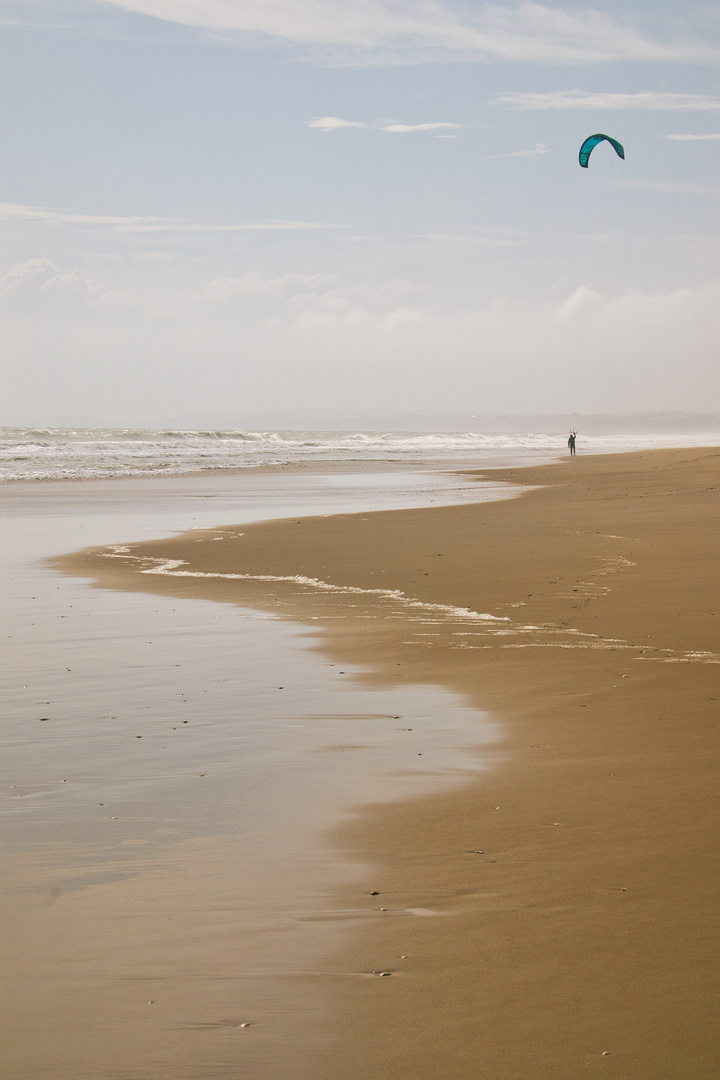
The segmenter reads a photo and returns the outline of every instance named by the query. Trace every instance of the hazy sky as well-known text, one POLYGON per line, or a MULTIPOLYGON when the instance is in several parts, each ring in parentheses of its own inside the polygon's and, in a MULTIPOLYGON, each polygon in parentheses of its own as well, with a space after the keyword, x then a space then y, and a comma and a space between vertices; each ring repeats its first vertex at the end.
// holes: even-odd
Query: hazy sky
POLYGON ((299 407, 496 412, 720 411, 720 87, 720 8, 691 0, 634 0, 596 5, 427 0, 0 0, 0 78, 3 83, 0 166, 0 422, 71 413, 138 422, 157 416, 299 407), (626 145, 624 164, 605 143, 582 171, 576 157, 583 137, 605 131, 626 145))

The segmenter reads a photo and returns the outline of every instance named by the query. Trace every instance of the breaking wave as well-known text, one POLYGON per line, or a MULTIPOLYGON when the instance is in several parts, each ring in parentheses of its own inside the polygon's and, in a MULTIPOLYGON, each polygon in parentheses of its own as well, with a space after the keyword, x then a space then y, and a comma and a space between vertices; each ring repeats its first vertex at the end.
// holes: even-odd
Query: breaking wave
MULTIPOLYGON (((566 453, 564 434, 517 433, 513 434, 335 431, 265 431, 63 428, 4 428, 0 428, 0 481, 79 479, 184 474, 208 470, 295 466, 309 463, 346 464, 381 461, 401 465, 439 465, 452 462, 484 466, 503 463, 503 456, 511 455, 517 459, 566 453)), ((596 453, 675 446, 715 445, 718 434, 666 435, 590 436, 583 438, 581 450, 596 453)))

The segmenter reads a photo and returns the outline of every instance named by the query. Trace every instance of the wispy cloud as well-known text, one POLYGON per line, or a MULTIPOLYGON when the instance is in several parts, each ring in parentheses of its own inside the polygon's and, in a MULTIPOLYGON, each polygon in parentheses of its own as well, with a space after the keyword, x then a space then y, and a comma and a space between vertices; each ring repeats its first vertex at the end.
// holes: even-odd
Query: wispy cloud
POLYGON ((351 4, 344 0, 89 0, 94 4, 149 16, 156 19, 240 37, 241 43, 283 42, 308 47, 328 63, 424 62, 458 60, 571 63, 629 60, 641 61, 704 60, 720 57, 720 47, 697 27, 688 25, 686 36, 675 25, 672 37, 649 36, 627 18, 620 21, 591 8, 572 11, 531 2, 513 4, 489 3, 462 7, 450 0, 356 0, 351 4))
POLYGON ((98 215, 75 213, 68 210, 36 207, 20 204, 0 203, 0 219, 44 223, 51 225, 76 225, 106 228, 113 232, 128 233, 225 233, 252 231, 284 231, 347 228, 338 224, 315 222, 276 220, 240 224, 184 221, 154 216, 126 216, 98 215))
POLYGON ((355 128, 379 130, 393 134, 404 134, 417 132, 447 130, 460 130, 464 125, 450 122, 432 122, 416 124, 407 124, 386 120, 371 122, 352 121, 333 116, 325 116, 306 122, 309 127, 331 133, 341 129, 355 128))
POLYGON ((211 280, 197 298, 218 301, 245 296, 276 298, 291 290, 298 291, 315 289, 329 284, 334 278, 324 275, 309 275, 290 273, 271 278, 258 271, 254 271, 241 277, 224 277, 211 280))
POLYGON ((524 158, 541 156, 550 152, 547 144, 536 143, 534 148, 493 155, 485 155, 482 160, 496 160, 506 158, 524 158))
POLYGON ((411 125, 399 123, 379 124, 380 130, 395 134, 401 134, 422 131, 432 131, 446 129, 459 129, 463 126, 457 123, 443 122, 437 122, 435 123, 424 123, 411 125))
POLYGON ((526 241, 518 236, 514 237, 508 236, 496 236, 459 233, 430 233, 421 235, 419 239, 441 244, 466 245, 493 250, 507 248, 515 248, 523 245, 526 241))
POLYGON ((346 225, 312 222, 281 220, 241 224, 220 224, 177 222, 169 221, 156 224, 139 224, 117 225, 114 230, 118 232, 158 232, 191 233, 225 233, 261 231, 297 231, 347 228, 346 225))
POLYGON ((545 93, 523 92, 510 92, 499 95, 494 99, 494 104, 510 106, 515 109, 532 111, 547 110, 630 110, 699 112, 720 110, 720 97, 682 93, 649 91, 634 93, 598 93, 586 92, 580 89, 573 89, 545 93))
POLYGON ((702 134, 694 134, 672 133, 664 136, 666 139, 676 141, 713 141, 720 140, 720 133, 702 134))
POLYGON ((328 133, 341 129, 348 128, 368 128, 368 123, 347 120, 333 116, 326 116, 320 117, 308 122, 310 128, 318 129, 328 133))
POLYGON ((720 196, 720 186, 667 181, 618 179, 610 182, 612 186, 658 192, 664 194, 697 195, 715 197, 720 196))

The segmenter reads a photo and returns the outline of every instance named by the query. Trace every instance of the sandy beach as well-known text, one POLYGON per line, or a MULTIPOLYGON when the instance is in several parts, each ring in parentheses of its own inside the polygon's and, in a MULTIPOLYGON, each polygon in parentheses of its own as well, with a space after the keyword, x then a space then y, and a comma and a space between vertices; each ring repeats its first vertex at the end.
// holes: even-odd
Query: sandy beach
POLYGON ((317 965, 343 932, 348 913, 336 910, 339 883, 359 880, 364 870, 324 837, 329 823, 345 820, 353 808, 437 790, 482 768, 480 749, 496 728, 452 691, 416 683, 383 690, 355 681, 356 665, 331 663, 314 649, 316 634, 284 614, 226 604, 94 588, 91 578, 57 572, 47 558, 94 545, 167 537, 197 528, 269 519, 496 498, 503 485, 387 463, 325 464, 318 468, 210 471, 188 476, 138 477, 3 485, 0 506, 0 568, 3 578, 0 754, 0 957, 0 1071, 7 1076, 99 1077, 287 1076, 318 1042, 317 980, 317 965), (417 766, 404 770, 406 734, 401 726, 413 725, 417 766))
MULTIPOLYGON (((520 486, 519 496, 494 503, 304 518, 190 532, 176 538, 94 548, 54 564, 103 588, 234 605, 266 612, 308 628, 312 652, 351 676, 355 688, 391 692, 414 685, 450 692, 498 723, 495 741, 482 747, 483 765, 421 797, 389 794, 332 829, 322 842, 339 855, 331 910, 306 888, 299 921, 308 929, 294 976, 265 983, 265 992, 288 1021, 280 1036, 262 1024, 262 1002, 238 1045, 241 1014, 221 1011, 225 987, 242 961, 250 972, 277 962, 264 953, 261 932, 239 957, 233 905, 256 871, 228 861, 225 839, 199 845, 188 837, 172 850, 173 873, 186 882, 181 913, 168 900, 167 866, 153 865, 120 896, 101 892, 79 903, 63 927, 73 941, 104 926, 126 963, 125 981, 114 980, 88 1040, 96 1048, 76 1075, 144 1077, 402 1078, 575 1080, 578 1076, 658 1080, 716 1077, 720 1052, 717 1024, 717 799, 720 638, 717 626, 720 450, 692 449, 577 458, 550 466, 492 471, 492 479, 520 486), (148 950, 161 958, 165 994, 162 1017, 145 1012, 139 1029, 127 993, 148 950), (221 1042, 177 1025, 176 1002, 192 993, 194 976, 213 1000, 221 1042), (122 919, 133 890, 144 892, 145 921, 122 919), (112 1072, 107 1049, 115 1042, 118 1057, 112 1072)), ((432 764, 433 745, 419 747, 414 730, 390 711, 383 721, 399 741, 396 776, 432 764)), ((34 1073, 16 1062, 16 1076, 71 1076, 74 1031, 62 1046, 63 1067, 53 1070, 52 1053, 34 1073)), ((92 985, 78 988, 80 1006, 92 998, 92 985)))

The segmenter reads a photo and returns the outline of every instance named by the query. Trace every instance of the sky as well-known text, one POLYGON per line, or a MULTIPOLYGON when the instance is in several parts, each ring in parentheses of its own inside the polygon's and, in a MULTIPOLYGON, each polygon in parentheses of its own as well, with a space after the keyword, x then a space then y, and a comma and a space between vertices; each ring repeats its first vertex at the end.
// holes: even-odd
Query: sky
POLYGON ((622 3, 485 3, 466 0, 0 0, 0 423, 13 424, 50 416, 94 416, 99 422, 148 423, 158 417, 288 410, 528 413, 720 412, 720 85, 720 8, 693 0, 626 0, 622 3), (610 134, 626 147, 622 162, 607 142, 595 148, 587 171, 577 164, 580 143, 593 132, 610 134))

